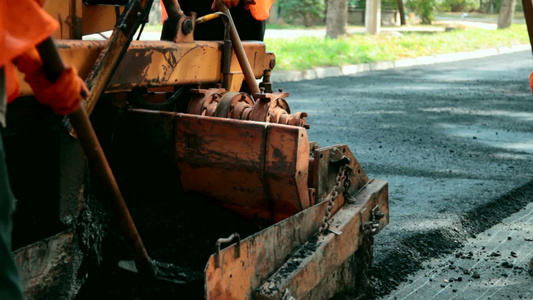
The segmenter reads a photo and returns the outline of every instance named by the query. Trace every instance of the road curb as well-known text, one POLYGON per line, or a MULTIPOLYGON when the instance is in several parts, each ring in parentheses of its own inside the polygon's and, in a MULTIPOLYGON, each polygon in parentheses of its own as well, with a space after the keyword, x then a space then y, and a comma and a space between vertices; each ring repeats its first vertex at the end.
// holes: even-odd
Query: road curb
POLYGON ((336 67, 321 67, 299 71, 273 71, 270 79, 274 82, 286 82, 308 80, 318 79, 322 78, 352 75, 368 72, 427 65, 449 62, 480 58, 523 51, 531 50, 531 45, 517 45, 517 46, 483 49, 467 52, 448 54, 442 54, 397 60, 398 61, 387 61, 359 64, 336 67))

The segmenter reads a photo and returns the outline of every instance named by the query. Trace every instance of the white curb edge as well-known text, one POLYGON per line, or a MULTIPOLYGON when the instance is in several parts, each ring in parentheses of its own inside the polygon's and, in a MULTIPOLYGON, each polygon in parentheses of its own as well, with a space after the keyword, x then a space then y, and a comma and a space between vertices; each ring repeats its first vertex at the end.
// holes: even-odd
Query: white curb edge
POLYGON ((317 79, 329 77, 352 75, 367 72, 377 71, 434 64, 480 58, 491 56, 531 50, 531 44, 506 47, 484 49, 468 52, 464 52, 449 54, 442 54, 405 59, 394 61, 387 61, 359 64, 336 67, 321 67, 300 71, 273 71, 271 77, 271 82, 286 82, 317 79))

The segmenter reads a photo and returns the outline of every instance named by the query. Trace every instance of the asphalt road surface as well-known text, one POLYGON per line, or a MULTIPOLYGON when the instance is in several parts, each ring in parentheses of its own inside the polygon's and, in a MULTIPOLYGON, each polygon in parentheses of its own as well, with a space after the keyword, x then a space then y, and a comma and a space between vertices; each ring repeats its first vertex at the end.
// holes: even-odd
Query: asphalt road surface
POLYGON ((530 51, 473 60, 369 73, 360 75, 278 84, 274 86, 292 93, 288 99, 292 112, 305 111, 309 113, 309 138, 324 146, 341 143, 347 143, 370 177, 389 180, 391 223, 375 237, 374 258, 368 286, 358 295, 346 296, 346 299, 376 298, 393 299, 533 299, 533 277, 529 275, 528 263, 533 255, 533 213, 533 178, 533 99, 528 82, 528 75, 533 69, 533 60, 530 51))

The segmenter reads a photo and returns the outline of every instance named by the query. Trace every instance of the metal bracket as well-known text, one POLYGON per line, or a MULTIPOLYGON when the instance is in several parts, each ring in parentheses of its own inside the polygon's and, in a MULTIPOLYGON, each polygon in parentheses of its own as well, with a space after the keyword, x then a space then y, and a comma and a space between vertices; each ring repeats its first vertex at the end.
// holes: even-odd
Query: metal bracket
POLYGON ((347 202, 347 203, 352 204, 356 204, 357 200, 357 196, 361 193, 360 192, 364 190, 365 188, 366 187, 374 182, 374 179, 369 180, 362 188, 358 190, 354 193, 349 189, 351 184, 351 181, 349 181, 349 177, 346 181, 345 190, 344 195, 347 202))
POLYGON ((222 244, 225 243, 230 243, 236 240, 235 253, 235 257, 236 259, 240 257, 240 245, 241 239, 240 241, 240 236, 238 233, 234 233, 227 238, 221 238, 217 240, 216 245, 215 262, 215 266, 216 268, 220 268, 220 249, 222 244))
POLYGON ((385 216, 381 211, 379 205, 376 205, 372 210, 372 221, 377 222, 385 216))
POLYGON ((340 168, 340 167, 345 165, 349 165, 350 161, 350 160, 347 156, 343 155, 340 149, 339 148, 335 148, 331 150, 329 159, 332 166, 340 168))
POLYGON ((379 220, 383 218, 385 216, 381 211, 378 204, 373 208, 372 208, 370 221, 363 224, 362 227, 363 231, 370 233, 373 235, 377 234, 379 231, 379 220))
POLYGON ((196 24, 196 14, 194 11, 190 16, 182 15, 184 14, 171 17, 164 21, 163 26, 161 37, 161 40, 172 41, 176 43, 181 42, 193 42, 194 40, 193 34, 196 24))

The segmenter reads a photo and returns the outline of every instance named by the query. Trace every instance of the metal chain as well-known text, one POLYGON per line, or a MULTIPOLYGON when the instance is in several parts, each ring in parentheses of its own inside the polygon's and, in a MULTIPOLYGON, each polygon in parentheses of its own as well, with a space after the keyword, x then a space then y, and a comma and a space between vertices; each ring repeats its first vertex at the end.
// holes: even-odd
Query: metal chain
POLYGON ((343 187, 346 176, 346 172, 347 166, 345 165, 340 168, 338 173, 336 177, 336 181, 334 186, 331 192, 327 197, 328 205, 325 212, 324 216, 322 220, 322 223, 319 228, 319 234, 323 234, 328 226, 327 221, 330 217, 335 204, 335 200, 339 193, 339 188, 343 187))

